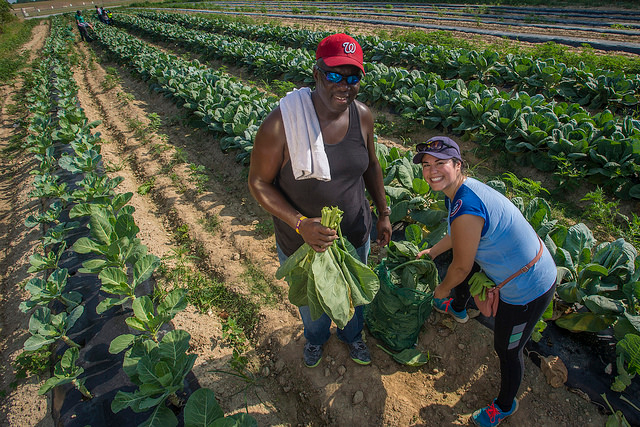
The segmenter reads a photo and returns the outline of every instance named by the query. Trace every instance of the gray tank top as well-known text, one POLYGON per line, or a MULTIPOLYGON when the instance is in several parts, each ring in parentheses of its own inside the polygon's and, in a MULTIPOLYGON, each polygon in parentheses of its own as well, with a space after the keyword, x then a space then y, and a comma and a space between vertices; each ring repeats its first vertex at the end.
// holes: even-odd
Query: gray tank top
MULTIPOLYGON (((363 245, 369 237, 372 224, 370 207, 365 195, 365 186, 363 176, 368 166, 369 159, 366 144, 362 135, 358 110, 354 102, 349 106, 349 127, 344 139, 335 144, 325 144, 324 146, 330 167, 331 181, 326 182, 314 179, 294 180, 290 159, 281 169, 274 182, 291 205, 306 217, 320 217, 322 208, 326 206, 337 206, 344 212, 341 227, 343 235, 357 248, 363 245)), ((273 216, 274 228, 277 243, 285 255, 290 256, 305 242, 288 224, 273 216)))

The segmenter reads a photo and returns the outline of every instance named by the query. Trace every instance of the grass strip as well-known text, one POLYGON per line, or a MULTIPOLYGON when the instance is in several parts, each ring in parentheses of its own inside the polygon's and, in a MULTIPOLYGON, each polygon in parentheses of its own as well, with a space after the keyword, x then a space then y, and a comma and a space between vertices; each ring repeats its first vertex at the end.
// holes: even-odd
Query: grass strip
POLYGON ((39 24, 39 20, 19 21, 15 20, 4 24, 0 27, 0 85, 8 84, 18 73, 23 68, 27 65, 28 59, 28 52, 17 54, 21 46, 31 39, 33 27, 39 24))

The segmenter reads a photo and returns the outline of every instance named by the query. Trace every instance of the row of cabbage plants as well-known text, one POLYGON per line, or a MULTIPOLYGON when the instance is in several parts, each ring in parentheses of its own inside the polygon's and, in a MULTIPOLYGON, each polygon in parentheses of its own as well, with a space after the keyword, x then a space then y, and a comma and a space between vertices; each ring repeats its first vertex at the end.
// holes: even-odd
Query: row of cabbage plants
POLYGON ((72 340, 74 325, 79 324, 85 311, 84 294, 69 289, 70 276, 66 268, 60 268, 61 259, 89 254, 94 257, 84 261, 78 272, 94 279, 103 296, 96 309, 97 314, 108 317, 120 309, 129 315, 124 321, 135 333, 118 335, 110 344, 109 353, 124 353, 122 368, 136 388, 133 392, 117 391, 110 408, 115 414, 128 407, 136 413, 149 413, 142 426, 175 426, 180 423, 174 412, 182 413, 184 426, 236 425, 241 426, 258 425, 247 413, 225 417, 211 390, 202 388, 192 393, 186 402, 179 397, 197 356, 188 352, 190 336, 185 330, 170 330, 168 322, 187 305, 185 289, 173 289, 160 301, 153 301, 142 289, 160 263, 158 257, 152 255, 136 236, 139 230, 133 218, 134 208, 128 204, 133 193, 118 194, 115 190, 122 178, 110 179, 102 172, 99 135, 91 131, 99 122, 89 122, 78 102, 77 89, 69 63, 75 37, 71 28, 60 18, 55 18, 40 61, 34 71, 34 86, 28 95, 31 115, 29 133, 23 147, 35 156, 39 165, 34 171, 34 188, 30 194, 41 201, 41 212, 27 217, 25 224, 31 227, 40 226, 45 230, 42 240, 42 251, 30 256, 31 272, 43 274, 27 282, 30 299, 19 304, 22 311, 33 312, 29 322, 30 336, 23 345, 26 351, 38 350, 44 346, 55 345, 61 350, 66 349, 54 369, 53 374, 40 389, 41 395, 55 387, 71 383, 88 399, 94 398, 85 383, 81 344, 72 340), (84 234, 69 245, 72 236, 84 234))
MULTIPOLYGON (((612 326, 621 343, 619 378, 629 378, 637 367, 635 337, 640 337, 640 286, 638 279, 640 264, 636 249, 622 239, 597 244, 592 233, 584 224, 568 227, 560 225, 552 218, 550 205, 542 197, 526 201, 513 199, 547 244, 559 266, 559 295, 572 307, 569 314, 558 320, 558 324, 573 331, 599 331, 612 326)), ((188 62, 165 54, 120 31, 100 26, 99 38, 111 52, 118 52, 120 60, 132 67, 154 87, 172 96, 195 112, 204 110, 199 106, 208 102, 200 95, 205 88, 217 85, 209 76, 213 71, 207 70, 196 62, 188 62), (181 88, 188 88, 191 95, 181 92, 181 88), (186 69, 191 69, 189 77, 184 74, 186 69), (167 79, 166 75, 172 76, 173 80, 167 79)), ((421 244, 428 244, 438 239, 447 228, 442 222, 446 214, 441 201, 437 200, 421 177, 420 169, 411 162, 411 152, 402 153, 395 148, 390 150, 378 144, 378 156, 384 171, 387 196, 392 207, 392 223, 413 222, 425 228, 425 237, 421 244)), ((236 126, 249 123, 236 122, 236 126)), ((233 97, 226 102, 233 104, 233 97)))
MULTIPOLYGON (((389 106, 403 116, 420 122, 429 128, 442 127, 445 131, 466 132, 474 139, 497 149, 505 149, 521 161, 533 165, 543 171, 553 171, 562 181, 574 184, 585 178, 606 188, 621 198, 640 197, 640 122, 629 116, 619 120, 608 109, 592 116, 580 105, 553 101, 549 102, 541 95, 530 96, 524 92, 504 92, 476 81, 466 84, 461 80, 443 80, 434 74, 389 67, 383 64, 365 63, 366 74, 358 98, 364 102, 389 106)), ((274 43, 259 43, 244 39, 212 34, 143 18, 118 14, 116 24, 164 40, 180 43, 185 47, 228 62, 245 66, 257 76, 304 82, 310 82, 314 56, 309 50, 286 48, 274 43)))
MULTIPOLYGON (((522 90, 532 95, 540 93, 546 97, 572 102, 595 109, 608 108, 613 111, 638 105, 640 98, 640 75, 627 75, 623 72, 594 69, 583 64, 579 67, 570 67, 552 58, 539 59, 524 55, 502 54, 490 49, 481 50, 451 49, 436 45, 425 45, 381 39, 377 36, 358 36, 365 55, 365 61, 381 63, 436 73, 446 79, 460 78, 468 82, 477 79, 487 84, 512 86, 517 90, 522 90)), ((189 28, 241 37, 262 42, 272 42, 295 48, 314 50, 321 39, 329 35, 329 31, 318 31, 271 25, 250 25, 231 21, 227 19, 207 19, 186 14, 150 12, 141 15, 164 22, 178 24, 189 28)))

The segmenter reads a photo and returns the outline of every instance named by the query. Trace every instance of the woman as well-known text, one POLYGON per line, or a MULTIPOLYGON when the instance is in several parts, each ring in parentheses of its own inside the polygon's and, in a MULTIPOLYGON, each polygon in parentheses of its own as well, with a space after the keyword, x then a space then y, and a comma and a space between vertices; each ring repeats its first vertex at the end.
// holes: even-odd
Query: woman
POLYGON ((554 296, 556 277, 556 267, 551 255, 516 206, 501 194, 488 186, 463 174, 461 153, 457 144, 448 137, 438 136, 417 145, 413 163, 422 164, 424 178, 434 191, 443 191, 448 212, 449 231, 447 235, 432 247, 419 253, 418 257, 428 255, 433 259, 452 248, 453 259, 444 278, 434 292, 434 309, 451 315, 461 324, 468 320, 466 305, 469 298, 468 278, 480 268, 494 283, 500 283, 520 270, 525 270, 501 287, 494 329, 494 347, 500 360, 501 382, 499 396, 488 406, 474 412, 472 418, 476 425, 484 426, 496 426, 506 417, 514 413, 518 407, 516 397, 524 372, 523 349, 535 326, 554 296), (455 297, 448 298, 453 288, 455 297), (522 267, 534 263, 528 270, 522 267))

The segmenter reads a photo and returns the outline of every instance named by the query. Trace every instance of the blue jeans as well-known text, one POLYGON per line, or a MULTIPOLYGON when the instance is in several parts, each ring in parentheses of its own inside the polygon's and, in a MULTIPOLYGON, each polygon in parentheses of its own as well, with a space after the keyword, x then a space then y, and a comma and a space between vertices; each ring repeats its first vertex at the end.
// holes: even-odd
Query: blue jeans
MULTIPOLYGON (((302 306, 298 308, 302 318, 304 329, 304 335, 307 341, 313 345, 322 345, 327 342, 330 337, 330 332, 331 320, 328 315, 324 314, 317 320, 312 320, 309 306, 302 306)), ((364 323, 364 306, 355 307, 355 313, 353 317, 347 324, 344 329, 337 329, 337 336, 342 342, 351 343, 360 339, 364 323)), ((356 249, 361 261, 366 265, 370 247, 370 242, 368 239, 365 244, 356 249)), ((283 253, 278 245, 276 245, 280 266, 284 263, 288 257, 283 253)))

